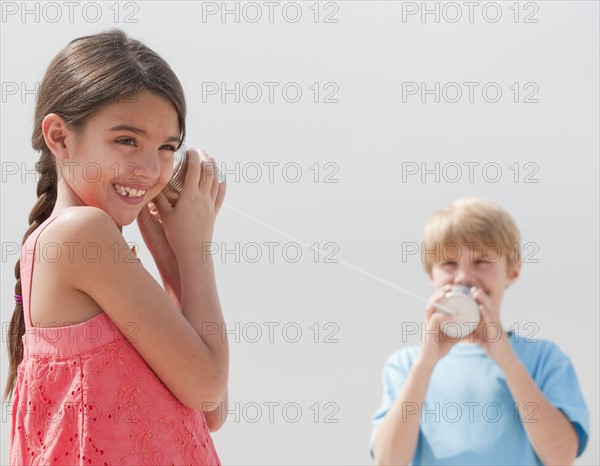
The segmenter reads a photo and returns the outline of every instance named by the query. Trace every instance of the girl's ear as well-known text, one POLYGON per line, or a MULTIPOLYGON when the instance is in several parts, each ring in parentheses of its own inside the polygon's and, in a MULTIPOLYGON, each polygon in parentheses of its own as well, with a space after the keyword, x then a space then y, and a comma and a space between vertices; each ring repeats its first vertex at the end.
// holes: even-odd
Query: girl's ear
POLYGON ((42 132, 47 146, 54 155, 59 159, 64 161, 70 157, 67 149, 67 138, 70 137, 72 133, 69 129, 63 118, 56 114, 53 113, 46 115, 42 122, 42 132))

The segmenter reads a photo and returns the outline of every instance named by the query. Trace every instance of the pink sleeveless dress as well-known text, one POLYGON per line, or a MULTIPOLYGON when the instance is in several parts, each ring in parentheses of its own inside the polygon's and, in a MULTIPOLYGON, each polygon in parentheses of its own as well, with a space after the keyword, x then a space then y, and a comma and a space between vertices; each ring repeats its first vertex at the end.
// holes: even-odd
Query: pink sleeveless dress
MULTIPOLYGON (((58 215, 54 214, 39 226, 27 239, 21 251, 22 295, 27 333, 23 336, 24 358, 18 368, 12 408, 12 424, 10 442, 10 461, 12 465, 211 465, 220 465, 203 412, 185 406, 174 397, 125 337, 130 329, 126 327, 119 329, 105 312, 83 323, 71 326, 44 328, 32 326, 29 306, 34 258, 33 252, 39 235, 58 215)), ((36 263, 42 258, 38 249, 36 263)))

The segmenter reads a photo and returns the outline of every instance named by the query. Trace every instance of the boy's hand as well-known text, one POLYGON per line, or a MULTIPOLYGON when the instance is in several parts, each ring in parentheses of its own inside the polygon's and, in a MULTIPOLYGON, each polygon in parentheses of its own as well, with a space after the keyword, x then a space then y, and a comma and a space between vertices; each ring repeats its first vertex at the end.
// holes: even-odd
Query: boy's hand
POLYGON ((432 363, 436 363, 448 353, 457 340, 446 336, 441 330, 444 323, 452 321, 452 316, 437 312, 434 303, 440 303, 444 298, 446 293, 451 290, 451 285, 447 285, 436 290, 431 296, 426 308, 425 327, 425 331, 422 331, 421 340, 421 353, 420 357, 432 363))
POLYGON ((473 341, 477 343, 482 347, 489 357, 493 360, 503 369, 509 365, 517 359, 507 335, 500 322, 499 315, 499 309, 494 309, 490 297, 482 290, 474 286, 471 291, 471 295, 478 304, 481 318, 480 326, 472 333, 473 341))

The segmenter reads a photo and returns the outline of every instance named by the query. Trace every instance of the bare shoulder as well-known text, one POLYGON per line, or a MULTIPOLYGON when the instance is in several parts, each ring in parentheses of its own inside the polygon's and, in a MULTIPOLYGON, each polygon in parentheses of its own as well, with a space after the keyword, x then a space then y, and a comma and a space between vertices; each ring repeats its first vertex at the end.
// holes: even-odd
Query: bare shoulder
POLYGON ((131 255, 129 247, 121 232, 110 216, 100 208, 89 206, 74 206, 66 209, 43 231, 38 240, 41 252, 45 260, 53 264, 53 270, 62 275, 65 284, 80 290, 83 282, 94 279, 99 273, 113 273, 116 266, 131 262, 131 255))
POLYGON ((83 240, 96 237, 109 235, 113 238, 122 237, 121 233, 112 219, 106 212, 99 208, 91 206, 73 206, 65 209, 47 228, 48 234, 45 236, 49 239, 51 237, 56 240, 83 240))
MULTIPOLYGON (((110 216, 100 209, 82 206, 65 209, 48 227, 52 229, 46 241, 55 241, 64 249, 58 263, 49 261, 46 276, 52 278, 54 287, 48 282, 47 290, 54 288, 69 291, 69 305, 73 307, 74 295, 93 301, 89 306, 87 316, 101 310, 120 328, 130 326, 136 330, 125 336, 150 367, 173 394, 183 403, 198 410, 206 402, 215 400, 215 389, 206 380, 221 380, 220 374, 210 360, 211 356, 206 344, 199 333, 190 323, 155 279, 137 260, 132 258, 130 249, 119 229, 110 216)), ((55 303, 65 303, 62 292, 55 299, 55 303)))

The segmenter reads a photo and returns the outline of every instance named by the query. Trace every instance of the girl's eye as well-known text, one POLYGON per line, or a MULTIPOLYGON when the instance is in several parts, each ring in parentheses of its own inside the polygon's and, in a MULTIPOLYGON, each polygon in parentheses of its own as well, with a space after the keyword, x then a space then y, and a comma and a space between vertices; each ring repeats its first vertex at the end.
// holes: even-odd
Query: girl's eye
MULTIPOLYGON (((116 141, 120 144, 131 146, 135 146, 135 140, 131 138, 123 138, 116 141)), ((160 147, 161 150, 165 149, 171 151, 175 152, 176 151, 176 147, 170 144, 168 144, 160 147)))
POLYGON ((442 262, 441 266, 444 267, 448 267, 455 266, 456 264, 456 262, 450 261, 444 261, 446 262, 442 262))
POLYGON ((478 259, 477 261, 476 259, 476 264, 486 264, 490 263, 490 261, 483 259, 478 259))
POLYGON ((135 141, 131 138, 125 138, 117 140, 118 143, 125 145, 135 145, 135 141))

